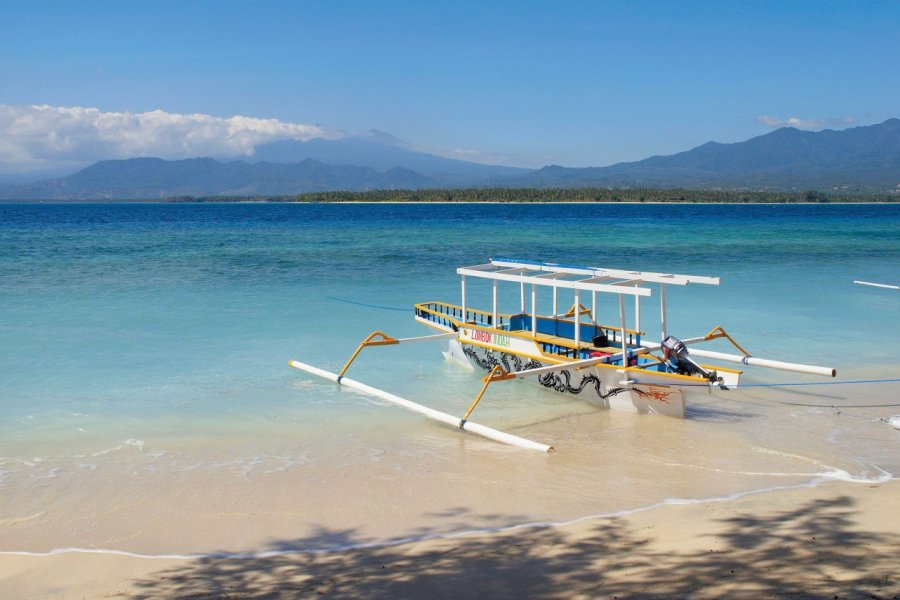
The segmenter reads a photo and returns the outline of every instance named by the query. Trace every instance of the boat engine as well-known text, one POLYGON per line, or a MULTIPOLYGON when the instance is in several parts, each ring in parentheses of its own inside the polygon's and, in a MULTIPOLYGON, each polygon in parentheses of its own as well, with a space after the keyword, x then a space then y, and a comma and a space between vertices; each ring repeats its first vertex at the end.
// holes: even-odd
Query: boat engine
POLYGON ((668 365, 673 371, 679 374, 690 375, 699 375, 711 381, 717 381, 717 375, 715 371, 708 371, 702 367, 691 358, 685 344, 680 340, 672 336, 667 336, 662 343, 662 349, 668 365))

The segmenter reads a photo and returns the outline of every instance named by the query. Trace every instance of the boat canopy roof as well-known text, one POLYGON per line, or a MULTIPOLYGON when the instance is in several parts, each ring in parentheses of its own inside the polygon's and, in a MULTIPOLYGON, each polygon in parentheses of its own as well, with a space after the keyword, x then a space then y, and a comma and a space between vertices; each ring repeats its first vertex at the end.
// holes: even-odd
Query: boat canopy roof
POLYGON ((713 285, 719 285, 719 277, 714 277, 635 271, 597 267, 586 267, 508 258, 492 258, 489 263, 457 268, 458 275, 527 284, 638 296, 651 296, 651 290, 646 284, 667 284, 684 286, 690 283, 713 285))

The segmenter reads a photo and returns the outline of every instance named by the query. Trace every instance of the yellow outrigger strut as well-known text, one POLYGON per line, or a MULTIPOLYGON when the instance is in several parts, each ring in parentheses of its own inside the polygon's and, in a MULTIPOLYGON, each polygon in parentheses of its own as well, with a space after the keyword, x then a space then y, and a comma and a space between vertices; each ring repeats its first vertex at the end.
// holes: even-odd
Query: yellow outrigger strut
POLYGON ((471 405, 461 420, 461 425, 466 422, 468 418, 482 398, 491 382, 503 380, 515 379, 515 375, 508 373, 501 365, 496 365, 487 376, 483 377, 482 380, 484 384, 471 405))
POLYGON ((722 326, 717 326, 704 336, 704 340, 709 340, 721 338, 725 338, 746 356, 750 356, 750 353, 748 352, 733 339, 725 330, 722 326))
MULTIPOLYGON (((338 383, 342 379, 349 367, 356 359, 363 348, 368 346, 395 345, 399 344, 399 340, 377 330, 373 332, 362 341, 337 375, 338 383), (371 341, 377 336, 381 336, 381 340, 371 341)), ((431 338, 435 336, 425 336, 431 338)))

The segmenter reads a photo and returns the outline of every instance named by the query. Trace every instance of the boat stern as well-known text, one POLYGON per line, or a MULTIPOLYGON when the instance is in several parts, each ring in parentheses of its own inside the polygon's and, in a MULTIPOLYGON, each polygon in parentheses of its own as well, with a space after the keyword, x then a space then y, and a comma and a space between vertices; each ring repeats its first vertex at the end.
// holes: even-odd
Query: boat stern
POLYGON ((670 386, 647 384, 635 384, 630 387, 628 396, 635 410, 639 413, 661 414, 667 416, 678 418, 685 418, 685 395, 682 389, 670 386))

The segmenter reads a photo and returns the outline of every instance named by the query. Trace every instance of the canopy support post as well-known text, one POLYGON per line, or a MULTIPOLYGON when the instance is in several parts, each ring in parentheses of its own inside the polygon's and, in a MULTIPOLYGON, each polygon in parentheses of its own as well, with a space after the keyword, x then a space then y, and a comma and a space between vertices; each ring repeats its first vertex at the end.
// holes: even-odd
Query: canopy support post
MULTIPOLYGON (((635 295, 635 325, 634 327, 636 331, 641 332, 641 323, 640 300, 640 296, 635 295)), ((640 334, 636 334, 636 338, 635 342, 637 346, 641 344, 640 334)), ((638 287, 637 285, 634 287, 638 287)))
POLYGON ((462 274, 461 279, 461 305, 462 311, 461 320, 464 324, 468 321, 467 316, 466 291, 466 276, 462 274))
POLYGON ((661 341, 665 340, 667 336, 667 326, 666 303, 666 285, 661 282, 659 286, 660 292, 661 320, 661 341))
POLYGON ((624 302, 624 296, 619 293, 620 323, 621 331, 622 354, 623 358, 623 369, 628 367, 628 355, 626 333, 626 322, 624 302))
POLYGON ((497 299, 498 289, 498 284, 497 280, 493 280, 492 291, 492 326, 495 328, 499 328, 498 321, 498 303, 497 299))
POLYGON ((525 284, 523 280, 520 284, 520 313, 525 313, 526 306, 525 295, 525 284))
POLYGON ((574 309, 574 331, 575 353, 575 358, 580 358, 580 317, 582 308, 580 302, 580 290, 576 287, 574 290, 574 300, 575 304, 574 309))

